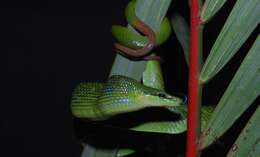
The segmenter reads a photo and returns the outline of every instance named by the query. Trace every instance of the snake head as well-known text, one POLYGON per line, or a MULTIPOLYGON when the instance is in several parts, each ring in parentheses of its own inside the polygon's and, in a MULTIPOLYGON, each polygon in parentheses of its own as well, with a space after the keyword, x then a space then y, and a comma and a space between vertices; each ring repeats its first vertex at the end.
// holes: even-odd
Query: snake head
POLYGON ((156 90, 152 92, 151 91, 142 95, 139 96, 139 99, 141 102, 150 106, 156 106, 160 107, 167 106, 178 106, 182 104, 182 100, 181 98, 170 95, 165 92, 156 90))

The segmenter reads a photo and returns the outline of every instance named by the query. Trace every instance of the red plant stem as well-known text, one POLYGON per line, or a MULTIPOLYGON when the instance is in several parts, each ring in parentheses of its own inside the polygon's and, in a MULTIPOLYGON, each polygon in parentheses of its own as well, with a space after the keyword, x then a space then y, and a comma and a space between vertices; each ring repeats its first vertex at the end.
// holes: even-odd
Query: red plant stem
POLYGON ((191 0, 191 12, 190 16, 191 16, 190 20, 191 26, 190 32, 191 36, 190 41, 190 47, 189 72, 188 93, 188 117, 187 136, 186 153, 186 157, 197 157, 199 154, 197 147, 197 138, 200 132, 200 118, 199 112, 200 104, 200 96, 199 91, 200 89, 198 77, 199 77, 200 61, 199 62, 200 40, 200 31, 199 24, 200 26, 199 7, 199 0, 191 0))

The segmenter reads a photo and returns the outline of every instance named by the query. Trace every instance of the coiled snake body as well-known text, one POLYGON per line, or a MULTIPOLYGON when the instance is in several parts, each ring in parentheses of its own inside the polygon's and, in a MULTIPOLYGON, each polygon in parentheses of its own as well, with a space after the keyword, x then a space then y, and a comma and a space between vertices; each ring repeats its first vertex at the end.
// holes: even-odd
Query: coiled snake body
POLYGON ((163 91, 145 86, 133 79, 123 76, 115 75, 109 79, 107 83, 82 83, 77 86, 73 94, 72 99, 72 111, 74 116, 81 118, 86 118, 94 120, 102 120, 107 119, 112 116, 126 112, 130 112, 142 109, 147 107, 158 106, 166 106, 171 107, 178 106, 183 102, 180 98, 172 96, 168 94, 163 91))
MULTIPOLYGON (((180 119, 176 121, 168 121, 148 122, 128 129, 139 131, 169 133, 173 134, 182 132, 186 130, 187 106, 182 104, 182 99, 165 93, 163 90, 155 89, 157 87, 163 87, 162 77, 158 71, 159 64, 154 61, 149 61, 152 65, 152 69, 146 70, 148 71, 143 79, 143 84, 133 79, 123 76, 115 75, 109 78, 106 83, 80 83, 75 89, 72 97, 71 108, 73 115, 78 118, 87 118, 91 120, 97 121, 109 119, 110 117, 128 112, 131 112, 154 106, 167 108, 171 112, 181 115, 180 119)), ((153 47, 162 44, 169 36, 171 32, 170 24, 168 19, 164 18, 160 27, 159 31, 154 33, 150 28, 136 17, 135 12, 135 0, 133 0, 128 5, 126 9, 126 14, 127 20, 132 26, 145 34, 148 38, 133 32, 122 26, 112 26, 112 33, 114 36, 120 43, 115 44, 115 46, 122 54, 134 57, 144 57, 148 55, 153 47)), ((211 106, 202 106, 202 128, 205 126, 214 108, 211 106)))
MULTIPOLYGON (((131 130, 151 132, 170 133, 178 133, 182 132, 186 130, 186 123, 187 109, 186 105, 182 105, 182 99, 170 95, 163 91, 153 88, 145 86, 133 79, 123 76, 115 75, 109 78, 108 83, 80 83, 75 89, 72 97, 71 106, 72 112, 75 117, 81 118, 85 118, 96 121, 104 120, 108 119, 113 116, 124 113, 129 112, 140 110, 149 107, 165 107, 175 114, 181 114, 181 119, 177 121, 155 122, 148 122, 132 128, 130 128, 131 130)), ((202 121, 203 127, 206 122, 213 109, 212 107, 203 107, 202 116, 202 121)))

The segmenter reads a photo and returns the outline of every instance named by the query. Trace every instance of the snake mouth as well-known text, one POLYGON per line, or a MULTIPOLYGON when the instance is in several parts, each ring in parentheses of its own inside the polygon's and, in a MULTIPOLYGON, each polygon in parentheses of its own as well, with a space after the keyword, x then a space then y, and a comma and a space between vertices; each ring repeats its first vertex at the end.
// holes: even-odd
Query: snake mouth
POLYGON ((173 96, 163 92, 161 92, 159 93, 154 94, 156 95, 160 98, 166 100, 170 100, 175 101, 180 103, 184 103, 185 104, 187 100, 186 101, 187 97, 182 95, 183 96, 178 97, 180 96, 175 97, 177 96, 173 96))

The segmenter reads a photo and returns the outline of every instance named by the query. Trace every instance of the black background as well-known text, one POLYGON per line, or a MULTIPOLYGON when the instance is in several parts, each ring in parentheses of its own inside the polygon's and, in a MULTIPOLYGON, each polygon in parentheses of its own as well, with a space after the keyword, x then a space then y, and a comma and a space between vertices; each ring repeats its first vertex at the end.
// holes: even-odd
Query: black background
MULTIPOLYGON (((113 40, 110 31, 111 25, 116 24, 126 24, 124 16, 123 10, 128 1, 126 0, 92 1, 87 0, 83 1, 61 1, 57 0, 47 1, 40 0, 36 1, 15 1, 1 2, 1 8, 0 12, 1 22, 1 45, 3 54, 7 54, 7 77, 2 86, 4 97, 2 100, 0 112, 0 157, 24 156, 29 157, 50 157, 55 156, 72 157, 76 157, 80 156, 80 145, 77 133, 74 128, 74 123, 69 107, 70 97, 74 86, 81 81, 96 81, 101 82, 106 80, 113 62, 115 54, 113 50, 113 40)), ((162 66, 169 92, 187 93, 187 69, 181 49, 175 37, 173 35, 167 44, 163 46, 161 55, 164 59, 162 66)), ((256 37, 256 31, 241 50, 215 79, 205 87, 206 92, 204 94, 206 99, 202 102, 209 104, 216 104, 229 82, 248 49, 256 37)), ((224 22, 224 20, 229 12, 235 1, 229 1, 213 21, 207 24, 204 35, 206 36, 204 50, 206 56, 224 22)), ((187 4, 180 1, 175 0, 168 14, 171 15, 174 11, 178 11, 188 19, 189 12, 187 4)), ((224 146, 216 147, 213 152, 225 152, 224 146)), ((229 145, 233 142, 226 142, 229 145)))

